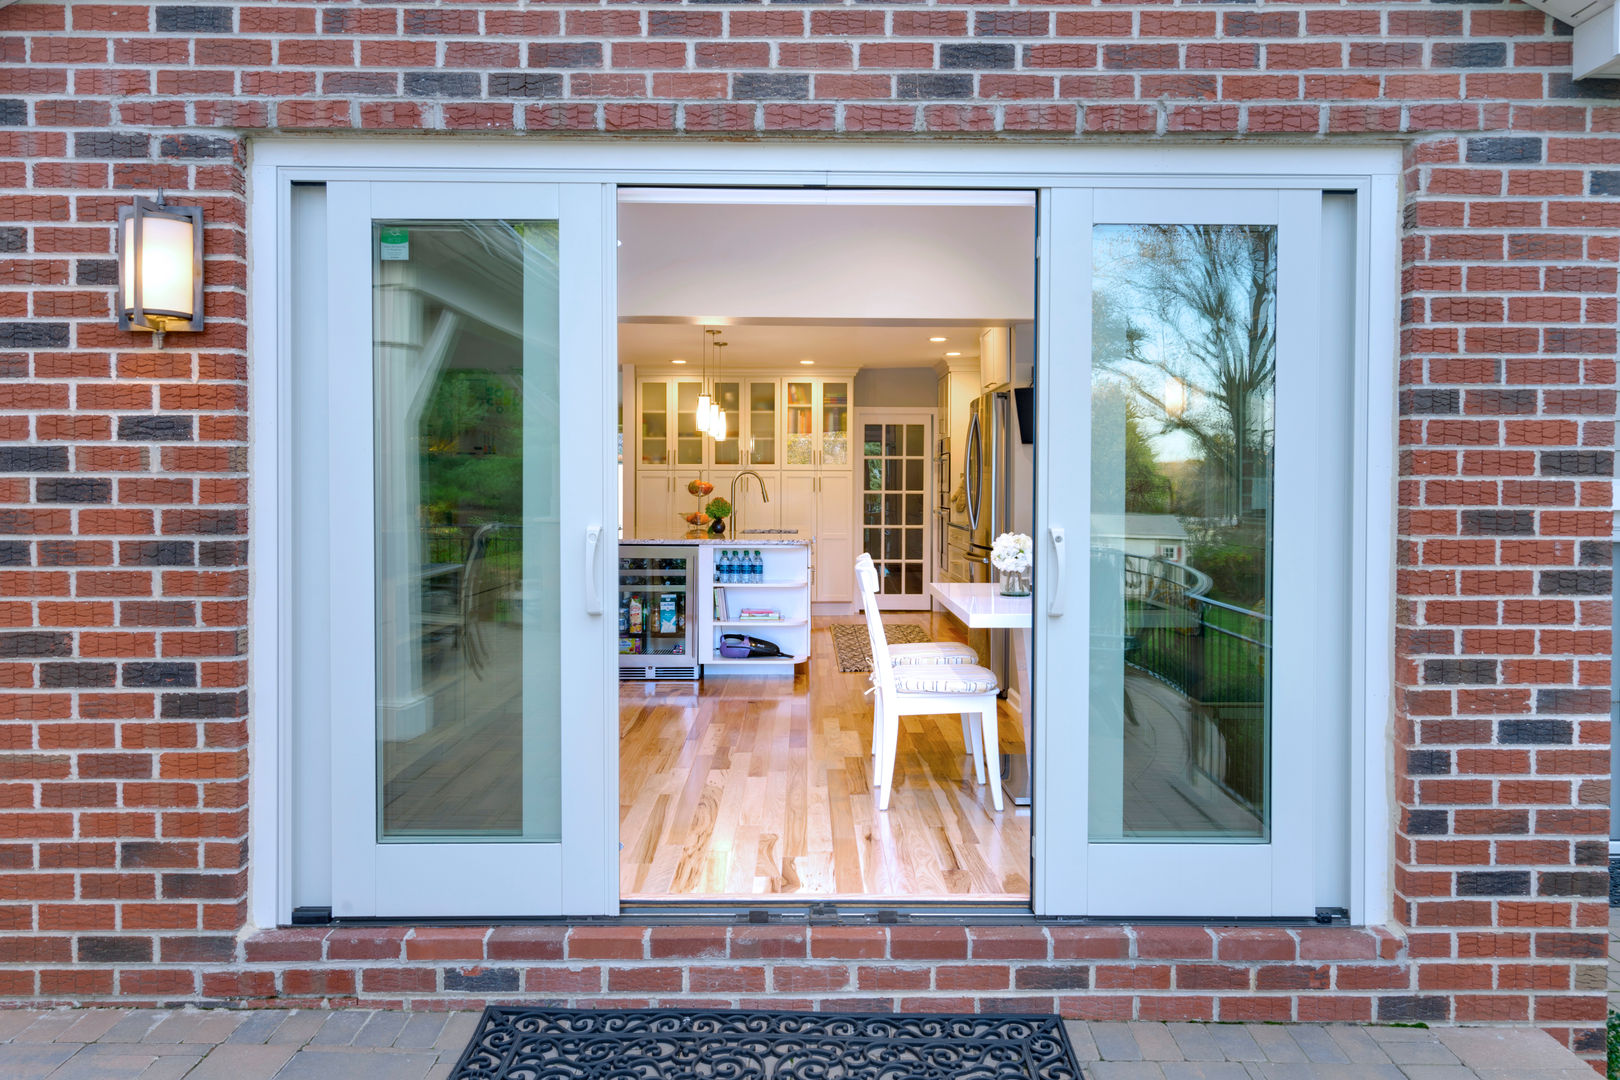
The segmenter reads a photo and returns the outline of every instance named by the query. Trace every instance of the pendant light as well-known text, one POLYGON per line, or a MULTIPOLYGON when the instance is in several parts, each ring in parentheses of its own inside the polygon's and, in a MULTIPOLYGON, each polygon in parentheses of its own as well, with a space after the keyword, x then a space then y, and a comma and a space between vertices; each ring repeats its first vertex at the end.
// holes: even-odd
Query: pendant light
MULTIPOLYGON (((728 438, 727 421, 726 413, 716 397, 713 404, 713 415, 710 431, 715 441, 724 441, 728 438)), ((715 345, 716 371, 716 392, 718 388, 718 382, 723 370, 723 359, 721 351, 728 345, 723 341, 717 341, 715 345)))
POLYGON ((708 328, 705 332, 705 344, 703 356, 703 369, 702 382, 696 408, 696 426, 701 433, 708 434, 712 423, 713 400, 710 393, 709 382, 708 345, 720 331, 708 328))

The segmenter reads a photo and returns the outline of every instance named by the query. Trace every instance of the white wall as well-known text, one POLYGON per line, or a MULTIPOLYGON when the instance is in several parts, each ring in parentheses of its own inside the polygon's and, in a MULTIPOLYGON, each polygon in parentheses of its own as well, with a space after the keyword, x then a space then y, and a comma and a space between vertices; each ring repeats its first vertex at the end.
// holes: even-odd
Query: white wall
POLYGON ((935 408, 938 403, 938 378, 933 368, 870 368, 862 370, 856 375, 854 388, 856 408, 914 407, 935 408))

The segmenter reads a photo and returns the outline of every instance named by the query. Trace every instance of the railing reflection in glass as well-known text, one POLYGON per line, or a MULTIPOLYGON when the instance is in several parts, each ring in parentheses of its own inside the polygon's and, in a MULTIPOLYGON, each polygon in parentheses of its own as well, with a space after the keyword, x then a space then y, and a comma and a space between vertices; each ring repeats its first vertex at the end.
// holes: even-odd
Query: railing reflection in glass
POLYGON ((377 562, 377 836, 381 842, 556 841, 560 835, 559 511, 557 223, 489 221, 377 221, 373 239, 375 490, 377 562))
POLYGON ((1256 225, 1098 225, 1093 232, 1092 456, 1089 840, 1096 842, 1266 842, 1270 830, 1272 486, 1276 348, 1276 228, 1256 225))

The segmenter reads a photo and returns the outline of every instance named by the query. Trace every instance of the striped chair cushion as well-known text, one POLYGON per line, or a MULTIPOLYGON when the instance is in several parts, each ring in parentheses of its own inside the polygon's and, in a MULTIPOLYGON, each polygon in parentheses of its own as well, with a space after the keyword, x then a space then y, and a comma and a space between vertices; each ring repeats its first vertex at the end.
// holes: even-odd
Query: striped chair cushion
POLYGON ((977 665, 959 664, 918 665, 893 665, 893 674, 896 691, 903 694, 929 693, 946 694, 979 694, 993 692, 999 688, 993 672, 977 665))
POLYGON ((888 646, 892 665, 936 665, 977 664, 979 659, 975 651, 966 645, 950 642, 896 643, 888 646))

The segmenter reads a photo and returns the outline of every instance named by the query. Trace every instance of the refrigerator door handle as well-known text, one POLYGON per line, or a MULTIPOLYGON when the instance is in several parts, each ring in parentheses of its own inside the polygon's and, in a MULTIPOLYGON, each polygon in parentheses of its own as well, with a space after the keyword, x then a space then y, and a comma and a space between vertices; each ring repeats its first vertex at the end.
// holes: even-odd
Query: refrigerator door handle
POLYGON ((1047 614, 1051 617, 1061 616, 1064 612, 1065 600, 1064 589, 1066 573, 1066 555, 1065 532, 1063 527, 1054 525, 1048 527, 1054 555, 1054 571, 1048 595, 1047 614))
POLYGON ((981 486, 982 452, 980 441, 980 417, 977 409, 970 416, 967 438, 968 442, 966 467, 964 475, 964 479, 969 525, 976 533, 980 514, 979 495, 981 486))
POLYGON ((601 552, 604 547, 602 525, 587 526, 585 533, 584 565, 586 597, 585 608, 587 614, 600 615, 604 610, 603 592, 601 577, 601 552))

